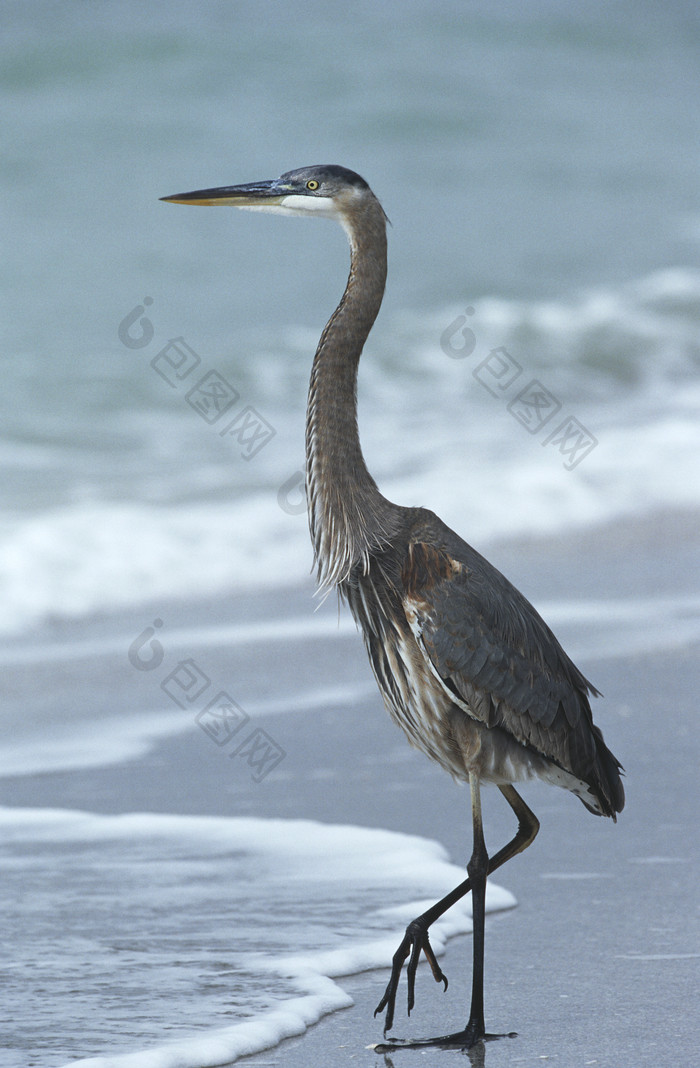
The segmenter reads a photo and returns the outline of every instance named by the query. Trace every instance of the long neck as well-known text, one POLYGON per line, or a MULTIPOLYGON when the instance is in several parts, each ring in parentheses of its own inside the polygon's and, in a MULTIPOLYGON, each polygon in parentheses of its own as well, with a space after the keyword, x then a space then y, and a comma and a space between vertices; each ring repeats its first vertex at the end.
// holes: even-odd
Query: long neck
POLYGON ((345 293, 321 336, 313 364, 308 399, 306 431, 306 473, 309 520, 320 584, 328 587, 342 583, 359 562, 367 568, 370 554, 382 545, 392 505, 383 498, 368 471, 361 451, 357 421, 357 369, 363 346, 378 313, 384 291, 386 275, 386 224, 381 206, 374 198, 347 227, 351 250, 351 266, 345 293))

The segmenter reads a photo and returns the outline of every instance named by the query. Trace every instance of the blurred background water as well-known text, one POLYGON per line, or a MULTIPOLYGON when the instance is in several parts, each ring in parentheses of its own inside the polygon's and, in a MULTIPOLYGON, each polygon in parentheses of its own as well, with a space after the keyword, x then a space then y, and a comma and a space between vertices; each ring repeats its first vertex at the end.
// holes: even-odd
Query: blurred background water
POLYGON ((360 421, 367 462, 388 497, 435 508, 469 540, 554 530, 662 508, 696 508, 700 500, 696 458, 700 439, 699 109, 700 15, 695 4, 520 2, 301 3, 235 2, 169 4, 4 2, 0 46, 3 146, 0 179, 3 206, 0 557, 4 629, 16 631, 52 616, 134 604, 145 598, 299 580, 309 571, 311 556, 299 489, 306 382, 317 337, 343 290, 348 260, 345 238, 337 226, 161 204, 157 198, 184 190, 265 178, 313 162, 342 162, 367 178, 392 219, 388 294, 361 368, 360 421), (197 409, 191 390, 207 373, 227 391, 226 412, 197 409), (518 395, 533 383, 550 399, 547 425, 530 421, 518 395), (176 379, 166 346, 174 338, 194 367, 186 379, 176 379), (560 426, 578 429, 582 449, 566 454, 560 426), (261 430, 257 439, 242 431, 246 410, 261 430))

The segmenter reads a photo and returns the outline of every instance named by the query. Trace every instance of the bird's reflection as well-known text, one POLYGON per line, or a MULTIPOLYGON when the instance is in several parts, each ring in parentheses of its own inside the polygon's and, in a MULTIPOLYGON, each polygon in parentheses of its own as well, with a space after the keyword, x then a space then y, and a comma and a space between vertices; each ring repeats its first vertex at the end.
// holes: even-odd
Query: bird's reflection
MULTIPOLYGON (((485 1044, 482 1040, 473 1045, 460 1051, 469 1058, 470 1068, 485 1068, 485 1044)), ((384 1051, 384 1062, 385 1068, 399 1068, 393 1058, 392 1054, 384 1051)), ((377 1052, 381 1052, 379 1046, 377 1052)))

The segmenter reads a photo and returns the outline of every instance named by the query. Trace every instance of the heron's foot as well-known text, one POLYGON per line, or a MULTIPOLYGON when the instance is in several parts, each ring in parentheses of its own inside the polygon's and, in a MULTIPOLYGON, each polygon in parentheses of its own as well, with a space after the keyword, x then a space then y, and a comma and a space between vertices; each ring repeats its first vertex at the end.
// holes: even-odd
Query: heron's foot
POLYGON ((403 939, 393 957, 391 975, 384 994, 374 1013, 375 1016, 386 1009, 386 1016, 383 1030, 385 1036, 392 1027, 394 1016, 396 998, 403 964, 410 957, 407 969, 408 997, 408 1016, 415 1004, 415 976, 422 952, 430 965, 433 976, 437 982, 443 982, 445 991, 448 985, 448 981, 439 966, 429 940, 427 926, 418 918, 409 924, 403 939))
POLYGON ((376 1044, 373 1048, 376 1053, 388 1053, 402 1049, 419 1049, 434 1048, 446 1050, 470 1050, 482 1043, 488 1042, 503 1038, 516 1038, 518 1033, 490 1034, 473 1028, 469 1026, 463 1030, 452 1034, 432 1038, 416 1039, 395 1039, 376 1044))

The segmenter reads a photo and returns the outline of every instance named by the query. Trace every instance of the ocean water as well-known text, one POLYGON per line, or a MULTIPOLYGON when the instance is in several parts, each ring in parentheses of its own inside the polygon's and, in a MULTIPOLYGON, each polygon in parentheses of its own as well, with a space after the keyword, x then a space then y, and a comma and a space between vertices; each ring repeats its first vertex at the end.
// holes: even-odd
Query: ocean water
MULTIPOLYGON (((151 676, 128 669, 127 652, 151 621, 156 603, 298 585, 312 566, 301 484, 305 390, 316 341, 344 286, 349 253, 341 230, 324 224, 161 204, 157 198, 182 190, 268 177, 310 162, 339 162, 361 172, 391 217, 389 288, 360 369, 360 429, 367 462, 385 494, 400 503, 429 505, 478 548, 499 537, 559 533, 663 510, 698 510, 700 429, 700 207, 698 196, 700 22, 694 5, 515 3, 303 3, 101 4, 7 3, 0 17, 0 95, 3 102, 0 446, 0 656, 6 688, 0 720, 1 774, 23 775, 124 762, 192 725, 192 711, 173 708, 151 676), (221 411, 207 404, 206 382, 218 388, 221 411)), ((82 1055, 101 1065, 205 1065, 271 1044, 348 1002, 337 976, 385 962, 417 898, 438 896, 458 875, 435 844, 376 830, 278 822, 16 809, 2 812, 5 930, 14 1032, 0 1064, 54 1067, 82 1055), (259 912, 235 958, 212 906, 223 889, 256 879, 259 912), (123 1001, 97 981, 118 957, 129 997, 123 1001), (267 917, 302 902, 307 918, 286 932, 267 917), (111 1023, 97 1034, 88 966, 111 1023), (108 901, 118 878, 129 929, 118 927, 108 901), (176 918, 193 938, 172 970, 176 918), (406 910, 381 911, 387 884, 404 892, 406 910), (280 856, 295 877, 282 887, 274 871, 280 856), (46 1044, 36 1046, 36 1019, 46 1021, 46 1044), (330 882, 338 910, 324 918, 330 882), (370 858, 390 858, 379 876, 370 858)), ((576 658, 639 652, 698 640, 700 609, 693 589, 678 598, 539 604, 576 658)), ((169 658, 192 657, 218 686, 217 662, 234 668, 261 649, 358 640, 347 619, 330 632, 321 613, 252 623, 197 619, 158 631, 169 658)), ((365 698, 372 681, 339 674, 333 692, 308 682, 244 695, 247 714, 347 704, 365 698)), ((464 910, 445 924, 442 938, 470 928, 464 910)), ((494 888, 494 908, 514 903, 494 888)))
POLYGON ((5 151, 0 170, 5 232, 0 292, 2 323, 0 575, 6 633, 28 628, 45 619, 134 604, 164 595, 296 582, 311 566, 301 490, 305 389, 316 341, 344 286, 349 254, 340 228, 319 223, 161 204, 157 198, 183 189, 248 180, 314 161, 342 161, 368 178, 392 219, 388 294, 360 370, 360 417, 364 451, 384 493, 402 503, 430 505, 477 546, 495 537, 550 531, 665 508, 697 508, 700 486, 695 471, 699 432, 700 290, 696 81, 700 44, 697 13, 690 3, 665 8, 548 2, 462 5, 415 3, 347 6, 236 3, 174 4, 152 15, 135 4, 4 4, 0 73, 5 151), (221 392, 218 412, 201 392, 213 384, 221 392))
MULTIPOLYGON (((440 844, 388 831, 297 821, 131 814, 109 817, 68 810, 1 809, 0 816, 5 893, 2 906, 5 950, 4 985, 3 1067, 73 1064, 93 1068, 198 1068, 226 1063, 302 1032, 327 1013, 353 1003, 335 979, 386 964, 407 922, 464 879, 464 871, 449 862, 440 844), (235 891, 235 938, 232 934, 232 887, 235 891), (386 908, 388 891, 403 904, 386 908), (28 880, 43 888, 27 896, 28 880), (119 908, 114 904, 114 884, 119 885, 119 908)), ((453 908, 432 930, 435 949, 440 953, 448 936, 471 931, 470 899, 453 908)), ((491 884, 487 901, 489 912, 514 906, 510 893, 491 884)))

